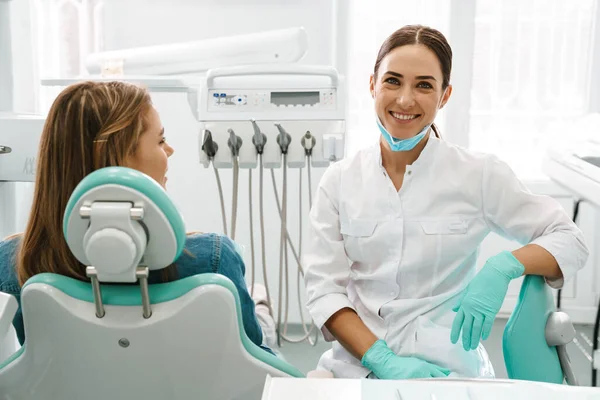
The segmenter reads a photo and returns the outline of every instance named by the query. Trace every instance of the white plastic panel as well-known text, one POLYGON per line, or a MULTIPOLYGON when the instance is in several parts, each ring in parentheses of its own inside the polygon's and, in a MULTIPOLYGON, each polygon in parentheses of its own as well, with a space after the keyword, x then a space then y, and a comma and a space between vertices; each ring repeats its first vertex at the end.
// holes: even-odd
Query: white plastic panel
POLYGON ((326 66, 291 64, 279 65, 252 65, 208 70, 206 81, 199 93, 198 117, 201 122, 212 121, 233 121, 243 119, 290 121, 345 120, 344 80, 334 68, 326 66))
POLYGON ((196 288, 176 300, 152 305, 152 316, 148 319, 143 318, 141 306, 105 306, 106 314, 101 320, 95 316, 94 304, 72 298, 50 286, 39 283, 30 285, 24 291, 22 297, 27 345, 22 356, 0 371, 0 399, 77 399, 138 398, 147 400, 204 398, 211 399, 259 399, 267 374, 280 377, 286 374, 252 357, 243 349, 232 293, 220 286, 207 285, 196 288))
POLYGON ((45 118, 40 116, 7 114, 0 114, 0 145, 6 148, 10 148, 9 152, 0 153, 0 181, 25 182, 33 182, 35 178, 36 160, 40 139, 45 121, 45 118))
MULTIPOLYGON (((344 121, 291 121, 257 120, 256 123, 259 127, 261 132, 266 135, 267 139, 263 154, 263 167, 268 168, 280 168, 282 164, 282 151, 276 140, 279 134, 276 124, 280 124, 291 137, 291 142, 288 149, 287 162, 289 168, 302 168, 306 166, 306 153, 301 140, 308 131, 316 139, 311 155, 311 166, 316 167, 327 167, 332 162, 343 158, 345 144, 344 139, 345 125, 344 121)), ((213 140, 219 145, 214 161, 216 168, 231 168, 233 164, 231 150, 227 144, 229 137, 228 129, 232 129, 242 138, 243 143, 239 153, 239 162, 240 168, 257 168, 257 152, 252 140, 254 132, 250 120, 246 121, 210 121, 203 124, 202 129, 210 130, 213 140)), ((206 155, 202 150, 203 137, 201 132, 199 138, 199 158, 202 165, 208 167, 209 161, 206 155)))

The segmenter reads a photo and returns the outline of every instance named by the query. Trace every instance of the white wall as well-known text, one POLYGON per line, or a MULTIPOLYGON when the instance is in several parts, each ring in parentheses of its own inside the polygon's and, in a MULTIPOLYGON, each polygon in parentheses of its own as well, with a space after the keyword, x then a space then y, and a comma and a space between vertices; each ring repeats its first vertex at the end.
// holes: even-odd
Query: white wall
MULTIPOLYGON (((10 58, 0 53, 0 71, 12 70, 12 110, 0 110, 4 111, 11 111, 19 113, 36 113, 36 102, 37 84, 35 80, 36 75, 34 71, 34 55, 32 43, 30 4, 28 0, 13 0, 8 2, 11 40, 11 51, 10 58), (12 60, 12 65, 8 65, 8 59, 12 60)), ((0 239, 17 231, 22 230, 26 223, 29 206, 33 185, 28 183, 10 183, 0 182, 0 239)), ((7 82, 0 79, 1 84, 7 82)), ((4 90, 0 83, 0 91, 4 90)))
POLYGON ((34 52, 32 44, 32 34, 30 12, 30 4, 28 0, 13 0, 9 2, 11 10, 10 19, 12 42, 12 53, 14 84, 13 99, 14 111, 20 113, 36 113, 36 104, 37 82, 35 81, 36 75, 34 71, 34 52))

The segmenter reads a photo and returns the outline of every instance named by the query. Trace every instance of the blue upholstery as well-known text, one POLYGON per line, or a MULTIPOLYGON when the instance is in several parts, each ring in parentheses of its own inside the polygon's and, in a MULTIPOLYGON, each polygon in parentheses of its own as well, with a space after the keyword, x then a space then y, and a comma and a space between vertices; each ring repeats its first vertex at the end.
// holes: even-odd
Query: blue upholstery
POLYGON ((562 384, 564 378, 556 347, 550 347, 546 344, 545 333, 546 323, 550 314, 555 311, 554 299, 551 290, 547 285, 543 277, 530 275, 524 278, 517 303, 504 331, 503 340, 503 349, 506 368, 510 379, 526 380, 550 383, 562 384))

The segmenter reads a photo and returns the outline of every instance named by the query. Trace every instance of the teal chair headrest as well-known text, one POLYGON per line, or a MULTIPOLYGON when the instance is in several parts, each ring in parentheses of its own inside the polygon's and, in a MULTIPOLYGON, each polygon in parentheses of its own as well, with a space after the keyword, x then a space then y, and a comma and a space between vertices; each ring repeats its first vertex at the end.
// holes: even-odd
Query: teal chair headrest
MULTIPOLYGON (((104 254, 110 255, 111 250, 100 248, 91 253, 91 237, 113 238, 122 231, 131 236, 137 247, 137 257, 143 257, 143 262, 151 269, 163 268, 175 261, 181 254, 185 245, 186 236, 185 227, 182 216, 163 188, 156 181, 140 171, 123 167, 107 167, 95 171, 87 176, 77 185, 68 202, 63 219, 63 232, 70 249, 80 262, 86 265, 92 265, 92 258, 103 260, 104 254), (117 208, 139 208, 144 216, 131 223, 123 218, 117 208), (80 212, 87 207, 94 215, 85 217, 80 212), (105 230, 94 237, 95 232, 105 230), (140 230, 142 225, 145 234, 140 230)), ((96 240, 93 245, 102 241, 96 240)))

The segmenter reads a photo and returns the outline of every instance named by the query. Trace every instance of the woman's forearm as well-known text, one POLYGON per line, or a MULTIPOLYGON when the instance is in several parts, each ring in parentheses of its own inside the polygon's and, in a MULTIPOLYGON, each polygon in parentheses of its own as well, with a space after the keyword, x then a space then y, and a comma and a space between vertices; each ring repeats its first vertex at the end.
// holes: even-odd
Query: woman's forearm
POLYGON ((542 247, 534 244, 530 244, 511 252, 525 268, 524 275, 538 275, 553 279, 557 279, 562 277, 562 273, 554 256, 542 247))
POLYGON ((340 343, 347 350, 359 360, 362 360, 363 356, 366 352, 378 339, 363 322, 353 309, 347 308, 343 308, 330 317, 325 326, 329 331, 340 343))

